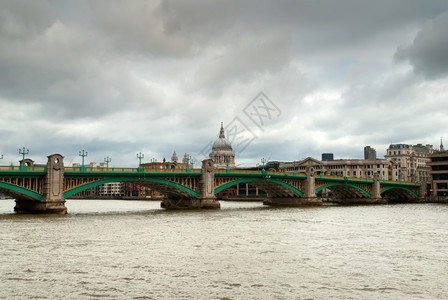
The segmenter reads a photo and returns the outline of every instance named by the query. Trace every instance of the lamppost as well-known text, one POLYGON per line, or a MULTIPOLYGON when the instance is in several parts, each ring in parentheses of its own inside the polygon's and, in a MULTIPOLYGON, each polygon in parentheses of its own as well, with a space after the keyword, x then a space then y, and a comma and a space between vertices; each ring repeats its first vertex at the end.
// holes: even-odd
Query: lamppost
POLYGON ((262 171, 265 171, 265 165, 267 161, 265 158, 262 158, 261 161, 263 167, 262 171))
POLYGON ((401 181, 401 176, 402 174, 400 169, 399 172, 399 178, 400 184, 402 180, 401 181))
POLYGON ((347 177, 347 174, 346 167, 344 164, 344 179, 348 178, 347 177))
POLYGON ((324 165, 320 164, 320 176, 322 179, 322 170, 323 166, 324 165))
POLYGON ((189 156, 190 168, 193 169, 194 169, 194 167, 195 161, 193 157, 189 156))
POLYGON ((22 157, 22 161, 21 165, 23 166, 24 165, 25 155, 29 154, 29 149, 26 149, 26 151, 24 146, 23 149, 19 149, 19 154, 22 155, 23 159, 22 157))
POLYGON ((88 152, 84 150, 80 151, 79 152, 79 156, 83 157, 82 158, 82 167, 84 167, 84 158, 88 156, 88 152))
POLYGON ((152 157, 151 162, 153 165, 153 169, 157 169, 155 168, 155 164, 157 161, 154 157, 153 159, 152 157))
POLYGON ((107 167, 108 169, 109 166, 109 162, 111 162, 111 158, 110 158, 107 156, 108 157, 104 158, 105 163, 106 161, 107 167))
POLYGON ((140 151, 138 154, 137 152, 137 157, 139 160, 139 166, 138 166, 140 169, 141 165, 141 161, 143 157, 144 159, 144 153, 143 155, 140 151))

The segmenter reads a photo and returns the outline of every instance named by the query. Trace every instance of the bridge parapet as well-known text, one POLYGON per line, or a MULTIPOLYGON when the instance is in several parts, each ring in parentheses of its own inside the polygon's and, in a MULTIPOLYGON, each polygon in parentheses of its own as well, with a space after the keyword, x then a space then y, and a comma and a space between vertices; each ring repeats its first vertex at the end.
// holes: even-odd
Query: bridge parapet
POLYGON ((30 172, 34 172, 32 171, 39 172, 46 172, 46 167, 44 166, 0 166, 0 173, 7 172, 25 172, 23 171, 30 172))

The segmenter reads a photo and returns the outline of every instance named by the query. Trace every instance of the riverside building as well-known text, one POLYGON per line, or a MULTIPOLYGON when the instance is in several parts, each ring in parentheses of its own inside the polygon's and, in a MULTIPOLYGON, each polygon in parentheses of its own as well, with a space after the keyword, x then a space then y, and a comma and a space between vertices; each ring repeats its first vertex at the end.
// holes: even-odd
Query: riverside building
POLYGON ((426 164, 430 167, 431 185, 431 196, 448 196, 448 151, 444 149, 443 144, 441 139, 441 144, 439 150, 434 151, 433 153, 428 156, 430 161, 426 164))
POLYGON ((310 157, 309 157, 301 161, 280 163, 279 170, 285 172, 305 172, 307 167, 313 167, 316 171, 316 175, 337 176, 360 178, 373 178, 374 174, 380 174, 380 179, 385 180, 398 181, 398 166, 394 161, 387 159, 373 159, 369 160, 359 159, 341 159, 326 161, 320 161, 310 157))
POLYGON ((430 182, 430 178, 429 174, 430 168, 426 165, 430 160, 428 156, 434 152, 433 146, 428 144, 426 145, 418 144, 414 145, 408 144, 391 144, 386 151, 385 158, 389 159, 398 164, 398 172, 399 180, 403 181, 418 182, 430 182))

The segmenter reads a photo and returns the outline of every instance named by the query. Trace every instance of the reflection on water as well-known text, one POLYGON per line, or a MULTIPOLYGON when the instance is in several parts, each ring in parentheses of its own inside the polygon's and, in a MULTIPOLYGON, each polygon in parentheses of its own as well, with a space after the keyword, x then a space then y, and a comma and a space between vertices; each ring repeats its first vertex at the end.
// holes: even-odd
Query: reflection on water
POLYGON ((334 298, 341 299, 443 299, 448 298, 446 283, 448 276, 448 227, 447 223, 448 205, 411 204, 375 206, 339 206, 292 208, 266 208, 259 202, 221 202, 222 210, 192 211, 167 211, 160 209, 160 202, 144 201, 68 200, 67 205, 69 212, 67 216, 17 215, 12 213, 14 201, 0 200, 0 268, 1 280, 0 299, 46 298, 51 299, 262 299, 334 298))

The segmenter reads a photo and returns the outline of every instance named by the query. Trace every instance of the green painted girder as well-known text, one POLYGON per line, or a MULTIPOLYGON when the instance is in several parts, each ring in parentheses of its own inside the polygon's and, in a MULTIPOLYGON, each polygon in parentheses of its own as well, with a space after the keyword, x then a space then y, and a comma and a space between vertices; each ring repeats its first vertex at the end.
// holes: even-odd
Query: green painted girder
POLYGON ((0 170, 0 177, 6 178, 10 178, 25 177, 27 178, 32 177, 43 177, 46 175, 46 171, 22 171, 18 170, 8 171, 0 170))
POLYGON ((238 179, 234 181, 229 182, 215 189, 214 193, 216 194, 224 190, 240 183, 255 182, 268 182, 278 184, 288 188, 300 196, 303 197, 303 192, 292 186, 282 181, 271 178, 256 178, 252 177, 254 178, 244 178, 238 179))
POLYGON ((214 177, 225 178, 239 178, 237 177, 246 178, 262 178, 262 179, 266 178, 287 179, 305 179, 308 177, 301 175, 277 174, 263 173, 258 173, 214 173, 214 177))
POLYGON ((398 182, 384 181, 380 181, 380 185, 383 186, 388 186, 405 187, 419 187, 422 185, 419 183, 408 183, 398 182))
POLYGON ((38 193, 22 187, 16 185, 10 184, 4 182, 0 182, 0 188, 5 188, 3 189, 11 190, 20 194, 25 195, 31 198, 36 200, 41 201, 43 200, 43 195, 42 195, 38 193))
POLYGON ((67 198, 77 193, 82 191, 102 184, 114 182, 138 181, 145 181, 163 184, 174 187, 198 199, 199 195, 196 191, 191 189, 177 183, 170 181, 157 178, 142 178, 133 176, 135 177, 112 177, 84 184, 64 192, 64 198, 67 198))
POLYGON ((360 178, 358 179, 339 177, 322 177, 316 176, 315 179, 315 181, 319 181, 338 182, 347 182, 363 184, 373 184, 374 181, 371 179, 364 179, 360 178))

